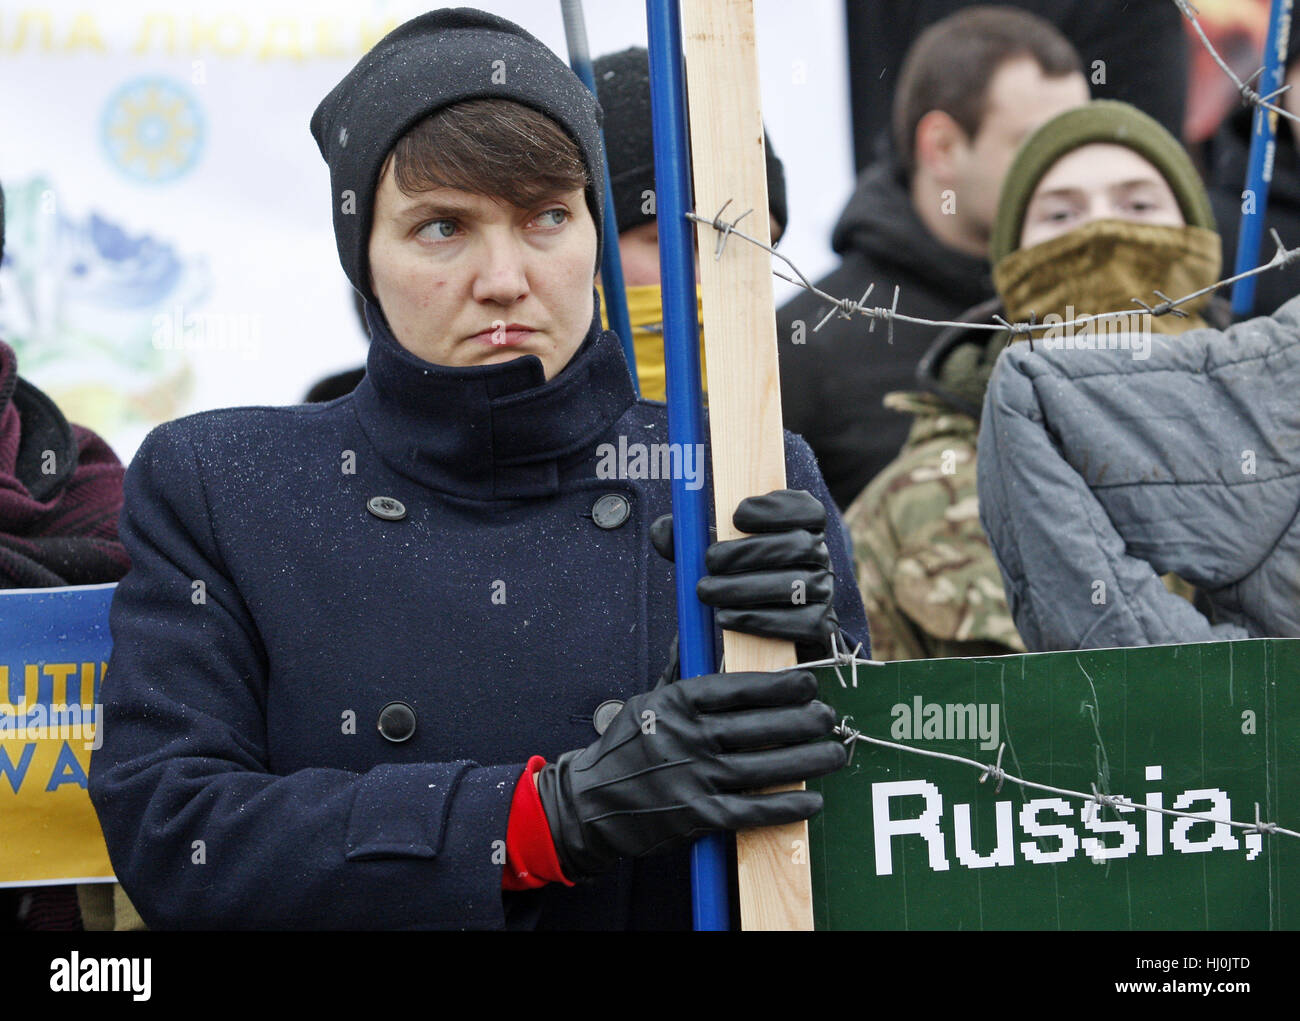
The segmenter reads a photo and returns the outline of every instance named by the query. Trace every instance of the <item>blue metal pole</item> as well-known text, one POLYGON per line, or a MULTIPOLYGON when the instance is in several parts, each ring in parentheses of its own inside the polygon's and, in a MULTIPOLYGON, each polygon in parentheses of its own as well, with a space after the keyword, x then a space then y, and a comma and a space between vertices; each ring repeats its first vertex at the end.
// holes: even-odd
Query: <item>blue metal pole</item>
MULTIPOLYGON (((607 162, 604 171, 605 208, 601 276, 609 324, 620 338, 634 387, 639 395, 640 389, 634 342, 626 298, 618 239, 619 235, 607 162)), ((561 0, 566 39, 572 69, 590 92, 597 95, 582 9, 581 0, 561 0)))
MULTIPOLYGON (((701 444, 690 449, 704 450, 704 427, 692 224, 684 216, 693 207, 679 5, 677 0, 647 0, 648 42, 658 226, 663 302, 667 408, 670 443, 701 444)), ((708 503, 705 489, 688 490, 685 479, 673 478, 672 486, 679 648, 682 678, 715 671, 713 614, 697 597, 695 587, 705 573, 704 556, 708 538, 708 503)), ((694 925, 697 931, 719 931, 729 928, 726 840, 716 833, 694 843, 691 856, 694 925)))
MULTIPOLYGON (((1253 115, 1252 138, 1234 275, 1251 269, 1258 265, 1275 158, 1277 115, 1257 106, 1253 115)), ((1257 89, 1265 97, 1282 86, 1286 74, 1285 59, 1291 28, 1292 0, 1273 0, 1264 56, 1264 68, 1257 89)), ((1256 277, 1249 277, 1234 283, 1231 303, 1234 317, 1243 317, 1253 314, 1256 288, 1256 277)))

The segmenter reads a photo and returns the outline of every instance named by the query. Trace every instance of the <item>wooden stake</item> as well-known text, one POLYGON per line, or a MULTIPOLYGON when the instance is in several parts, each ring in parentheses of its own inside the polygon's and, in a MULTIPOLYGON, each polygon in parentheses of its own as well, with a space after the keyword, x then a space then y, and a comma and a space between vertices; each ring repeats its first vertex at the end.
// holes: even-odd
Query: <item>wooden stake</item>
MULTIPOLYGON (((744 241, 729 238, 721 259, 714 259, 718 233, 702 225, 698 229, 715 502, 719 540, 739 537, 730 516, 742 498, 786 487, 785 466, 770 254, 744 241)), ((751 208, 739 228, 770 244, 768 199, 752 0, 681 0, 696 213, 711 217, 730 199, 722 218, 731 222, 751 208)), ((746 929, 813 929, 807 823, 739 832, 737 839, 742 926, 746 929)), ((729 671, 785 669, 797 662, 792 643, 724 632, 725 663, 729 671)))

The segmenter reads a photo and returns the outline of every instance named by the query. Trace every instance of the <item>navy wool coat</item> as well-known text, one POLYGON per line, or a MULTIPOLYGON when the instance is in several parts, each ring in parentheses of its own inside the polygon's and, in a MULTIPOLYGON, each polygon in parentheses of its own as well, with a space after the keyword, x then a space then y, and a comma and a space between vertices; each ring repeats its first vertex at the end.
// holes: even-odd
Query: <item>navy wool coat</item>
MULTIPOLYGON (((111 605, 113 652, 104 684, 104 744, 92 757, 89 788, 117 876, 151 928, 608 928, 689 927, 689 886, 684 853, 624 862, 598 882, 519 893, 501 891, 503 845, 513 789, 530 754, 553 757, 596 740, 595 707, 650 689, 666 664, 675 628, 673 569, 650 546, 649 525, 670 508, 670 481, 599 478, 599 445, 667 443, 666 406, 636 399, 616 336, 593 328, 568 367, 548 382, 536 357, 469 369, 434 366, 401 348, 373 307, 367 375, 353 394, 323 405, 228 409, 189 416, 151 431, 127 472, 121 534, 133 562, 111 605), (380 732, 380 716, 393 701, 409 706, 410 714, 380 732)), ((867 627, 841 522, 805 442, 786 433, 788 487, 807 489, 827 506, 840 626, 853 641, 867 641, 867 627)))

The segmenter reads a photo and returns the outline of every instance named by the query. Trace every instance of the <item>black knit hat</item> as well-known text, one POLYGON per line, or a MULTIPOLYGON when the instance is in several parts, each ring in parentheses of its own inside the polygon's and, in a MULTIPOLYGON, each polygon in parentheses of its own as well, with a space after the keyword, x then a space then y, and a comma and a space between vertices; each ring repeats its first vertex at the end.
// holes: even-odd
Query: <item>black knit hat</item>
POLYGON ((596 228, 598 264, 603 216, 604 157, 598 104, 570 69, 535 37, 503 18, 468 8, 436 10, 408 21, 380 40, 320 103, 311 120, 311 131, 330 170, 334 227, 341 263, 353 286, 378 307, 369 284, 368 250, 375 196, 384 162, 397 141, 419 121, 440 109, 465 100, 489 98, 512 100, 535 110, 557 122, 577 145, 588 174, 586 196, 596 228))
MULTIPOLYGON (((655 189, 650 89, 647 51, 639 46, 594 59, 593 72, 600 104, 604 111, 607 152, 615 213, 620 233, 653 220, 656 214, 643 210, 647 204, 645 194, 655 189)), ((769 209, 783 232, 787 222, 786 191, 782 163, 775 155, 765 131, 765 146, 769 209)))

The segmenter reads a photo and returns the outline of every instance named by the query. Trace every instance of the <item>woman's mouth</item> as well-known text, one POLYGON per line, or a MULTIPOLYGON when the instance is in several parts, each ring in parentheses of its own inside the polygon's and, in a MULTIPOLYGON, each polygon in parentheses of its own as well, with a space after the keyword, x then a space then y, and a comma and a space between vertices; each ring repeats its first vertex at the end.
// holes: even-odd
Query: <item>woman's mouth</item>
POLYGON ((473 341, 495 347, 511 347, 521 345, 536 332, 532 327, 513 323, 509 324, 499 323, 469 338, 473 341))

